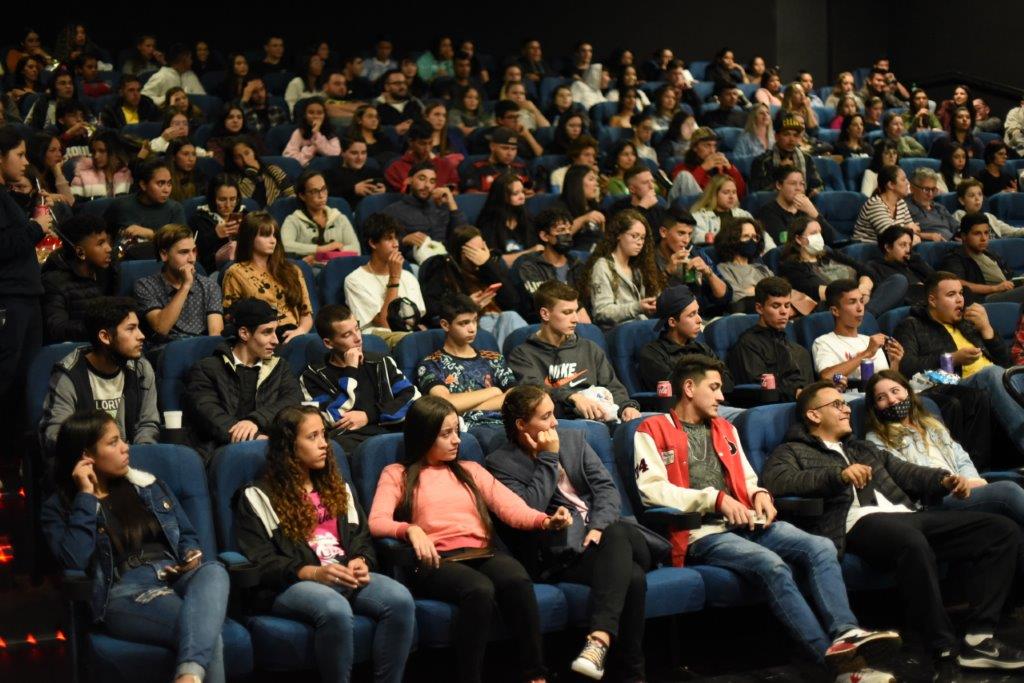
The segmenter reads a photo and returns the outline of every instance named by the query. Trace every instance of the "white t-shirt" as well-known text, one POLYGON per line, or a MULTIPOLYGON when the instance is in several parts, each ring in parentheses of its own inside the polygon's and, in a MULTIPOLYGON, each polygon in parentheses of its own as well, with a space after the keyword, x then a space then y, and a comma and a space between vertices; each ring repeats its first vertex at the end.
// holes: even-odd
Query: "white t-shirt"
MULTIPOLYGON (((387 285, 389 278, 388 274, 378 275, 371 272, 364 266, 358 268, 347 276, 344 282, 345 300, 363 330, 376 326, 371 322, 380 309, 387 291, 387 285)), ((426 308, 418 281, 412 273, 403 269, 399 283, 398 296, 410 299, 418 306, 421 314, 425 314, 426 308)))
MULTIPOLYGON (((820 373, 825 369, 848 361, 866 349, 870 341, 867 335, 859 334, 855 337, 847 337, 839 335, 834 331, 816 338, 812 346, 812 354, 815 372, 820 373)), ((889 368, 883 349, 879 347, 873 359, 875 372, 889 368)), ((847 375, 849 380, 860 380, 860 371, 859 366, 847 375)))
MULTIPOLYGON (((878 513, 909 513, 914 511, 904 505, 891 503, 876 487, 875 491, 876 505, 864 507, 859 501, 855 487, 851 484, 853 499, 847 515, 845 527, 847 534, 858 521, 868 515, 878 513)), ((846 463, 851 464, 846 456, 841 443, 822 440, 824 444, 830 449, 840 454, 846 463)))

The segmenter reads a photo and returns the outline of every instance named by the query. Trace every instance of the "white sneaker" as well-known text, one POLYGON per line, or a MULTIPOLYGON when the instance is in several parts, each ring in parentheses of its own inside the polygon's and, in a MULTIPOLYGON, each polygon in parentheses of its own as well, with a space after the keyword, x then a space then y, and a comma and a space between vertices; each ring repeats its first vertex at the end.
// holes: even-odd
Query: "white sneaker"
POLYGON ((841 674, 835 678, 835 683, 896 683, 896 678, 891 673, 867 668, 856 671, 841 674))
POLYGON ((572 671, 595 680, 600 680, 606 671, 604 665, 609 648, 596 639, 588 638, 586 645, 571 665, 572 671))

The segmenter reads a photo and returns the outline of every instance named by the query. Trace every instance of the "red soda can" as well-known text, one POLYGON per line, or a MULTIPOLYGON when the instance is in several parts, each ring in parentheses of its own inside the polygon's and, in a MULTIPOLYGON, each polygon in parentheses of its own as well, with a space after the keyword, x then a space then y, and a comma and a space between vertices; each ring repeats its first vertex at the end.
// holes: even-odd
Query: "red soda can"
POLYGON ((761 385, 762 389, 767 390, 776 390, 776 379, 773 373, 766 373, 761 375, 760 380, 761 385))
POLYGON ((657 390, 657 396, 661 398, 667 398, 672 396, 672 391, 671 382, 667 381, 659 381, 656 388, 657 390))

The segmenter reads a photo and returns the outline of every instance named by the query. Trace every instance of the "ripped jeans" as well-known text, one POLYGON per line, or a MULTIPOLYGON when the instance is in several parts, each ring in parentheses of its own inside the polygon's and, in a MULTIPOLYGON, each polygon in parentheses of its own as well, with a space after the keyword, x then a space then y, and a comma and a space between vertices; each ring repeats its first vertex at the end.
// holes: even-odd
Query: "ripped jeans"
POLYGON ((205 683, 223 683, 225 679, 221 634, 229 593, 229 577, 223 566, 215 562, 206 562, 171 583, 157 577, 158 570, 174 562, 167 560, 143 565, 125 572, 110 590, 104 623, 109 634, 125 640, 164 646, 176 652, 176 676, 195 674, 205 683))

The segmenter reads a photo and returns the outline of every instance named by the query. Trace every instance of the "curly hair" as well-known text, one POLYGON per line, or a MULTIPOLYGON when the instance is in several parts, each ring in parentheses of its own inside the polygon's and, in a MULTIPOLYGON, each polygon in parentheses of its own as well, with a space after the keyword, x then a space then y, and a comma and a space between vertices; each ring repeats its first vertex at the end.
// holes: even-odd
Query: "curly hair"
MULTIPOLYGON (((639 212, 633 209, 625 209, 615 214, 606 226, 603 241, 599 242, 585 265, 578 283, 581 300, 590 301, 593 268, 600 259, 607 259, 614 272, 613 254, 618 246, 619 237, 631 228, 635 222, 640 222, 645 227, 646 237, 643 248, 638 255, 629 259, 629 264, 633 272, 634 281, 646 292, 645 296, 657 296, 664 288, 666 280, 663 272, 657 266, 654 254, 654 241, 652 229, 646 218, 639 212)), ((617 285, 617 281, 613 281, 613 290, 617 285)))
POLYGON ((719 263, 730 263, 739 252, 743 227, 748 224, 754 227, 756 234, 756 239, 763 244, 765 231, 760 221, 754 218, 738 217, 727 217, 722 220, 721 229, 714 242, 714 249, 719 263))
MULTIPOLYGON (((315 406, 290 406, 283 409, 276 415, 270 428, 266 467, 260 479, 261 485, 267 492, 273 507, 279 518, 283 535, 304 544, 317 526, 316 510, 309 501, 303 486, 303 473, 295 452, 295 445, 302 423, 309 417, 316 417, 322 424, 322 417, 315 406)), ((328 454, 324 468, 308 472, 314 489, 318 494, 322 505, 334 519, 345 520, 348 503, 346 487, 333 454, 328 454)))

